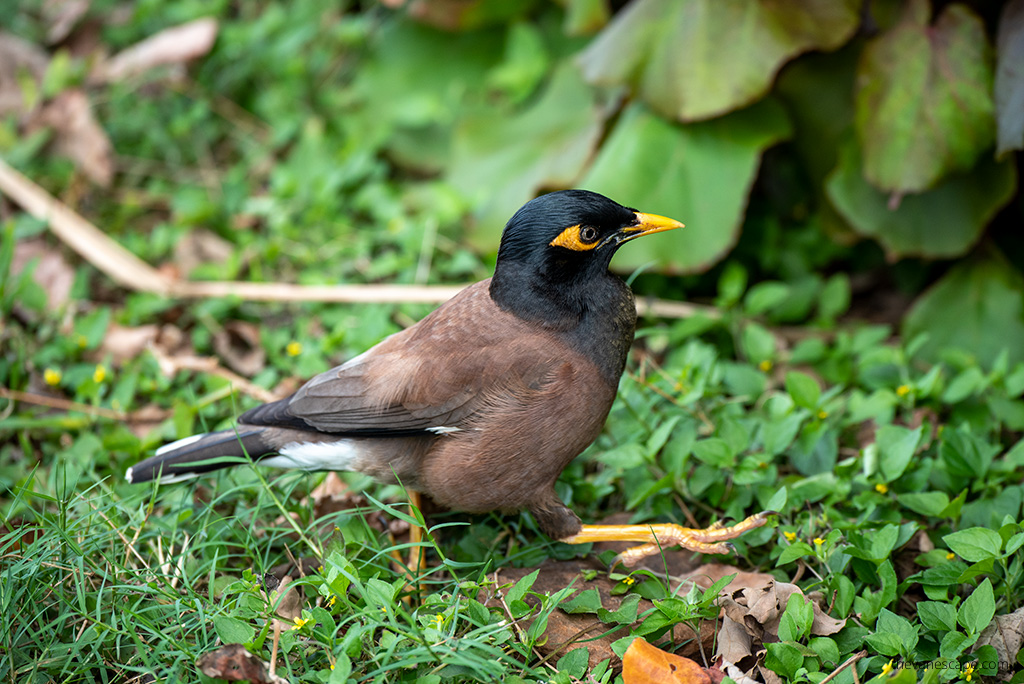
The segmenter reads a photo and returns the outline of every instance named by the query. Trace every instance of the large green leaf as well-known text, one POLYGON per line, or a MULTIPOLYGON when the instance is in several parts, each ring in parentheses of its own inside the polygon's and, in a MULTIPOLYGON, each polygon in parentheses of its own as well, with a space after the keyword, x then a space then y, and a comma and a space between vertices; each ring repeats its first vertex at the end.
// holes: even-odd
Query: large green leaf
POLYGON ((1002 206, 1012 198, 1016 185, 1016 170, 1011 162, 996 163, 990 156, 983 157, 971 172, 951 176, 926 193, 903 196, 897 207, 891 207, 887 196, 868 183, 862 175, 858 150, 851 141, 841 149, 839 164, 826 181, 827 195, 840 214, 858 233, 878 239, 892 258, 910 255, 938 258, 958 256, 967 251, 977 240, 988 222, 1002 206))
POLYGON ((437 171, 449 157, 452 125, 468 102, 482 98, 480 84, 486 82, 488 72, 501 61, 505 37, 503 31, 481 31, 458 34, 449 34, 408 21, 391 21, 375 34, 352 88, 353 96, 358 106, 344 115, 343 122, 364 147, 385 146, 400 163, 430 171, 437 171))
POLYGON ((995 77, 995 103, 997 118, 997 153, 1000 155, 1012 149, 1024 149, 1024 0, 1013 0, 1004 6, 1000 19, 997 40, 997 65, 995 77))
POLYGON ((618 268, 633 268, 653 261, 670 264, 676 271, 691 272, 707 269, 735 243, 742 221, 750 187, 755 177, 763 150, 789 134, 789 123, 781 107, 773 100, 767 100, 752 107, 708 122, 680 125, 666 121, 638 104, 630 105, 606 142, 581 186, 607 195, 626 205, 648 212, 671 216, 687 224, 687 228, 631 242, 622 249, 615 263, 618 268))
POLYGON ((920 352, 924 358, 936 359, 943 349, 954 347, 970 351, 984 364, 992 363, 1004 348, 1008 351, 1010 363, 1024 360, 1024 282, 1024 277, 998 254, 990 254, 985 257, 959 264, 919 298, 905 319, 902 332, 905 339, 910 339, 921 333, 928 333, 928 337, 920 352))
POLYGON ((928 0, 911 0, 899 24, 866 45, 859 68, 856 98, 856 126, 864 157, 864 176, 879 189, 900 192, 919 192, 932 187, 951 171, 969 169, 994 138, 991 52, 981 20, 965 6, 953 3, 945 8, 934 25, 929 25, 930 7, 928 0))
POLYGON ((510 114, 501 108, 488 108, 466 118, 456 127, 452 157, 448 175, 449 181, 467 196, 476 208, 478 231, 470 237, 478 247, 491 248, 497 245, 501 228, 510 216, 542 187, 565 187, 573 185, 581 174, 597 143, 601 132, 601 117, 590 88, 582 81, 575 67, 566 63, 556 69, 551 81, 534 104, 521 112, 510 114))
POLYGON ((609 85, 630 84, 653 109, 671 118, 692 122, 720 115, 756 101, 767 92, 778 69, 793 56, 812 49, 836 49, 852 35, 858 24, 857 0, 791 0, 783 3, 766 0, 633 0, 579 57, 586 77, 590 83, 609 85))

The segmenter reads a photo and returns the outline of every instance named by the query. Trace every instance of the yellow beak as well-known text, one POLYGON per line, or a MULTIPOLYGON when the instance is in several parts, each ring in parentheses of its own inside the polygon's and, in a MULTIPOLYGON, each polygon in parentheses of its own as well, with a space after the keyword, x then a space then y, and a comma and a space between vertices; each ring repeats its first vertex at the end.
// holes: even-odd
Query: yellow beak
POLYGON ((684 224, 673 219, 658 215, 636 212, 635 215, 637 220, 636 224, 622 228, 620 232, 622 236, 620 242, 631 240, 641 236, 675 229, 684 227, 684 224))

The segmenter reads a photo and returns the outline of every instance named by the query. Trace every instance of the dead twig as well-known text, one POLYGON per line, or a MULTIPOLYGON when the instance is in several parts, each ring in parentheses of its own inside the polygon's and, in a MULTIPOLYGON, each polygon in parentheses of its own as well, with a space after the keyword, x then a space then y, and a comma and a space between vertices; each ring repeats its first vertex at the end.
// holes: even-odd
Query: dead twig
POLYGON ((129 418, 129 414, 116 410, 93 406, 60 398, 37 394, 0 387, 0 398, 8 399, 14 402, 18 401, 38 405, 70 412, 72 411, 79 412, 89 415, 114 420, 125 420, 129 418))
MULTIPOLYGON (((819 684, 826 684, 837 676, 840 672, 853 665, 858 661, 867 655, 867 651, 862 650, 854 654, 844 662, 834 671, 825 677, 819 684)), ((857 679, 856 670, 854 670, 854 678, 857 679)))

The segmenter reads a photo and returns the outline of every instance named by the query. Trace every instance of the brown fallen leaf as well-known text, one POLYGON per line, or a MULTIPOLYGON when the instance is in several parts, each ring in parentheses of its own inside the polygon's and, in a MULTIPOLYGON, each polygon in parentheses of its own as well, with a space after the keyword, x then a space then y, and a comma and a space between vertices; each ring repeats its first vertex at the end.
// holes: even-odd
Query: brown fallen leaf
POLYGON ((259 328, 253 323, 241 321, 230 321, 213 334, 213 345, 216 352, 230 368, 243 376, 252 377, 264 369, 266 357, 265 350, 261 344, 259 328))
POLYGON ((203 229, 197 229, 189 232, 186 237, 177 243, 174 249, 174 262, 180 275, 187 278, 197 266, 208 263, 221 264, 227 261, 235 251, 235 247, 231 243, 209 230, 203 229))
POLYGON ((622 675, 624 684, 712 684, 712 680, 702 667, 692 660, 669 653, 651 645, 641 638, 637 638, 630 645, 623 657, 623 668, 622 675))
POLYGON ((106 133, 93 116, 90 103, 84 91, 80 89, 70 89, 62 92, 45 105, 39 114, 34 117, 29 129, 42 125, 50 127, 56 132, 56 146, 59 153, 68 157, 89 180, 98 185, 105 187, 110 185, 114 172, 113 147, 106 133))
POLYGON ((247 681, 256 684, 288 684, 286 679, 271 673, 268 663, 246 650, 242 644, 230 644, 202 655, 196 663, 201 672, 209 677, 231 681, 247 681))
POLYGON ((17 242, 14 247, 11 269, 13 275, 20 274, 29 263, 39 259, 31 278, 45 291, 47 298, 47 308, 51 311, 60 310, 68 302, 75 275, 73 267, 67 262, 59 251, 48 245, 41 238, 17 242))
POLYGON ((138 357, 151 345, 156 344, 160 334, 159 326, 151 324, 135 327, 128 327, 112 322, 107 329, 98 351, 98 356, 102 358, 111 357, 114 363, 119 364, 138 357))
MULTIPOLYGON (((998 662, 1015 663, 1018 652, 1024 647, 1024 607, 1009 614, 996 616, 992 622, 983 630, 973 650, 985 645, 991 645, 998 653, 998 662)), ((1014 674, 1014 668, 1005 668, 996 673, 996 678, 1008 682, 1014 674)))
POLYGON ((109 60, 96 66, 90 76, 91 80, 98 82, 118 81, 141 73, 157 66, 174 65, 208 54, 214 43, 218 32, 218 24, 215 19, 207 17, 199 19, 161 31, 120 52, 109 60))
POLYGON ((43 15, 49 25, 47 32, 47 43, 52 45, 61 41, 68 36, 88 10, 90 5, 90 0, 45 0, 42 5, 43 15))

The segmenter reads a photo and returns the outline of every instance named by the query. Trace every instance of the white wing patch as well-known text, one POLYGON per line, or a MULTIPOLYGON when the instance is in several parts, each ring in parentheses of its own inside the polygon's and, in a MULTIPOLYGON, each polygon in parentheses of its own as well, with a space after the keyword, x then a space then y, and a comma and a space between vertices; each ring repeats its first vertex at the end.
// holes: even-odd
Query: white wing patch
POLYGON ((463 431, 460 427, 439 426, 435 426, 426 428, 427 431, 433 433, 437 435, 447 435, 463 431))
POLYGON ((334 470, 343 471, 356 469, 358 450, 352 441, 345 439, 332 442, 291 442, 280 448, 277 456, 260 459, 257 465, 308 470, 334 470))
POLYGON ((154 456, 160 456, 166 453, 189 445, 199 440, 205 436, 205 434, 196 434, 165 445, 157 449, 154 456))

